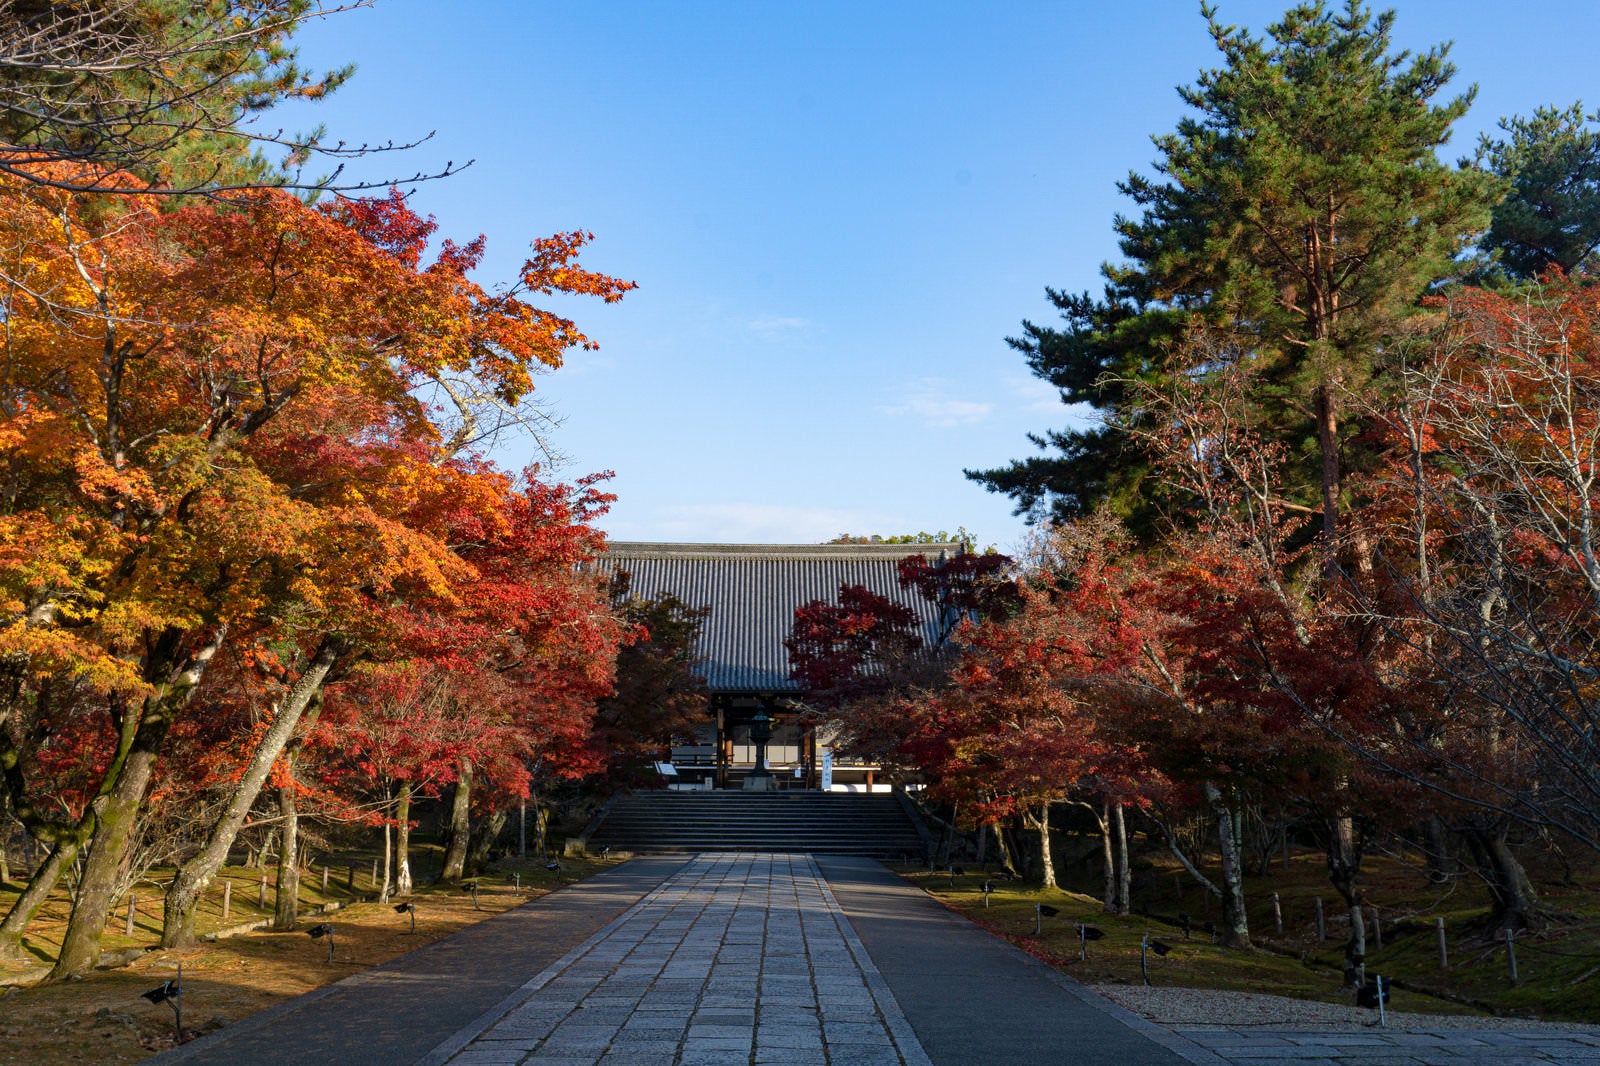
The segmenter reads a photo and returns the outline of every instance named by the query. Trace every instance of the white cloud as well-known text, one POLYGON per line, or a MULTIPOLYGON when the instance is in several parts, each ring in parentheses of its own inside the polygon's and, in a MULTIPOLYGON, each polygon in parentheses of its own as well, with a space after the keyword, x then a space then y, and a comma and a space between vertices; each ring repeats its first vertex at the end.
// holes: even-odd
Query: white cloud
POLYGON ((667 506, 650 525, 653 540, 715 543, 820 543, 846 532, 855 533, 880 527, 882 522, 861 512, 838 509, 755 503, 722 503, 718 504, 680 504, 667 506))
POLYGON ((811 321, 803 317, 793 316, 767 316, 754 319, 746 324, 752 332, 769 335, 775 335, 808 331, 812 325, 811 321))
POLYGON ((957 387, 945 379, 927 378, 913 383, 900 401, 883 408, 885 414, 916 418, 927 425, 937 428, 949 428, 981 422, 991 414, 995 405, 991 403, 959 398, 950 394, 957 391, 957 387))

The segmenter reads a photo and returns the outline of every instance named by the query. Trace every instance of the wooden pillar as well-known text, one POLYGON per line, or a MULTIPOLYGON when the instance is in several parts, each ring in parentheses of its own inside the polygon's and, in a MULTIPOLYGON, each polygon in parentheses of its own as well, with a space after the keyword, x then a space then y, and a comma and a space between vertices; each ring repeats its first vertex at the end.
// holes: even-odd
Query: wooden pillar
POLYGON ((817 751, 817 743, 815 723, 811 723, 806 728, 806 758, 807 768, 806 785, 808 789, 814 790, 820 787, 817 751))

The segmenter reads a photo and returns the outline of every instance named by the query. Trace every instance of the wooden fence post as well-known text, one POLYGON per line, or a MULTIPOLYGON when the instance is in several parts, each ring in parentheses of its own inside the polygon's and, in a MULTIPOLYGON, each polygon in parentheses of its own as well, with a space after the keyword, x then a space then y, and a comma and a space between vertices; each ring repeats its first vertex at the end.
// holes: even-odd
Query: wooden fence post
POLYGON ((1276 935, 1283 936, 1284 930, 1282 912, 1279 893, 1274 892, 1272 896, 1273 911, 1276 935))
POLYGON ((1448 970, 1449 966, 1446 937, 1445 921, 1443 917, 1437 917, 1435 922, 1438 957, 1438 965, 1440 970, 1448 970))
POLYGON ((225 921, 229 918, 231 909, 231 880, 224 879, 222 886, 222 894, 221 917, 225 921))
POLYGON ((1325 917, 1322 898, 1317 896, 1314 900, 1316 932, 1317 942, 1323 942, 1326 938, 1325 917))

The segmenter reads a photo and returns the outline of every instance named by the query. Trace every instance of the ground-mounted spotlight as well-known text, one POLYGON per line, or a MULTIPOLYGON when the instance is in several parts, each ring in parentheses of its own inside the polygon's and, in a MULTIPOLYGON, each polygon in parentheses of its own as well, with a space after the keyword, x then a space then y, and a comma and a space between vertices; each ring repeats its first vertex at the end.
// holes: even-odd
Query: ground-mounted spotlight
POLYGON ((608 856, 612 849, 611 845, 607 844, 601 846, 598 850, 598 856, 603 859, 608 856))
POLYGON ((1359 987, 1356 994, 1356 1005, 1363 1008, 1376 1009, 1387 1000, 1389 993, 1388 982, 1379 976, 1359 987))
POLYGON ((479 904, 479 880, 475 878, 461 882, 461 888, 462 892, 471 894, 473 899, 473 905, 475 910, 480 909, 479 904))
POLYGON ((398 913, 410 915, 410 932, 415 934, 416 907, 413 902, 404 902, 399 904, 394 905, 394 910, 398 913))
POLYGON ((177 1042, 181 1043, 183 1038, 182 1017, 182 967, 180 962, 177 976, 176 980, 164 981, 162 985, 141 994, 141 998, 145 998, 153 1004, 167 1003, 174 1011, 175 1035, 177 1042))
POLYGON ((335 936, 335 927, 329 923, 322 923, 307 930, 308 935, 314 940, 326 937, 328 944, 328 963, 331 964, 334 960, 335 936))
POLYGON ((1178 921, 1182 929, 1185 939, 1189 938, 1191 934, 1192 920, 1191 915, 1185 911, 1178 914, 1178 921))
POLYGON ((544 864, 544 868, 548 871, 555 872, 561 871, 562 867, 559 861, 552 861, 544 864))
POLYGON ((1164 957, 1168 955, 1172 949, 1170 945, 1158 940, 1151 940, 1148 947, 1159 957, 1164 957))

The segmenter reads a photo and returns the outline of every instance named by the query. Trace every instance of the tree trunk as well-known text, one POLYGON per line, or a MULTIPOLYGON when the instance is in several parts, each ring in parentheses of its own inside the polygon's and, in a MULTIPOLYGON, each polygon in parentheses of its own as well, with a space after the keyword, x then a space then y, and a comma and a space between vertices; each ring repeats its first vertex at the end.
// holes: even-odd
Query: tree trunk
POLYGON ((123 766, 115 787, 98 814, 95 831, 73 901, 69 923, 56 964, 48 977, 53 980, 87 972, 98 963, 105 924, 114 902, 117 879, 158 754, 153 746, 143 746, 137 743, 123 766))
POLYGON ((140 708, 138 722, 125 758, 110 771, 110 785, 93 803, 95 827, 58 958, 48 977, 52 980, 85 973, 99 962, 101 940, 113 901, 119 872, 162 745, 174 719, 188 701, 226 635, 226 626, 221 627, 190 655, 168 669, 156 668, 167 675, 164 690, 148 698, 140 708))
POLYGON ((454 790, 449 831, 449 839, 440 880, 446 883, 458 883, 463 879, 470 836, 470 808, 472 773, 472 766, 470 760, 462 759, 457 783, 454 790))
POLYGON ((1118 861, 1118 886, 1117 913, 1126 916, 1131 912, 1131 866, 1129 860, 1124 805, 1120 800, 1114 804, 1113 809, 1118 861))
POLYGON ((1435 884, 1447 883, 1455 873, 1454 861, 1450 852, 1449 831, 1442 818, 1435 814, 1430 814, 1423 823, 1423 845, 1428 881, 1435 884))
POLYGON ((280 813, 280 846, 275 883, 274 914, 271 929, 280 932, 293 932, 298 924, 299 857, 298 852, 298 815, 293 773, 293 756, 288 759, 286 783, 278 789, 280 813))
POLYGON ((1316 388, 1315 399, 1316 419, 1321 461, 1321 486, 1323 501, 1323 557, 1324 575, 1331 587, 1339 572, 1338 548, 1341 484, 1338 444, 1338 418, 1333 384, 1325 383, 1316 388))
POLYGON ((401 897, 409 897, 413 891, 413 880, 409 858, 410 812, 412 791, 409 781, 402 781, 400 785, 395 814, 396 834, 396 846, 395 865, 396 869, 395 894, 401 897))
POLYGON ((507 811, 497 810, 481 820, 478 830, 471 838, 464 872, 469 876, 476 877, 483 873, 487 866, 489 853, 496 841, 503 831, 509 816, 507 811))
POLYGON ((1012 850, 1005 833, 1005 827, 997 821, 990 825, 994 838, 998 857, 1003 868, 1015 872, 1016 868, 1012 850))
POLYGON ((241 827, 269 776, 272 767, 295 734, 304 711, 320 694, 321 688, 339 653, 338 641, 326 636, 296 684, 285 694, 269 729, 258 743, 254 755, 199 852, 178 869, 166 893, 161 946, 168 948, 188 946, 195 942, 195 917, 203 894, 226 860, 241 827))
POLYGON ((1474 818, 1465 823, 1464 832, 1473 860, 1490 895, 1492 907, 1487 924, 1489 930, 1515 930, 1527 928, 1538 915, 1539 905, 1536 893, 1523 867, 1508 842, 1509 827, 1503 821, 1474 818))
POLYGON ((27 926, 39 909, 46 901, 73 858, 77 855, 79 845, 75 842, 63 841, 51 850, 44 862, 38 866, 21 894, 0 924, 0 961, 21 961, 25 956, 22 947, 22 936, 27 926))
POLYGON ((1242 857, 1234 811, 1228 806, 1220 789, 1210 782, 1204 784, 1205 796, 1212 809, 1217 827, 1221 857, 1222 909, 1221 944, 1232 948, 1249 949, 1251 945, 1243 885, 1242 857))
POLYGON ((382 850, 382 876, 378 899, 379 903, 389 903, 391 896, 392 881, 391 876, 392 852, 392 826, 386 819, 382 828, 383 845, 382 850))
POLYGON ((1044 888, 1057 888, 1057 882, 1052 859, 1050 817, 1050 803, 1047 801, 1042 804, 1038 824, 1040 839, 1040 857, 1042 872, 1042 883, 1044 888))
POLYGON ((1331 883, 1343 901, 1350 919, 1350 929, 1346 944, 1344 979, 1346 987, 1355 988, 1363 985, 1365 974, 1365 927, 1363 903, 1359 883, 1361 852, 1352 816, 1342 814, 1336 816, 1328 852, 1328 866, 1331 883))
POLYGON ((1103 800, 1099 812, 1094 814, 1101 833, 1104 882, 1103 911, 1108 914, 1117 912, 1117 887, 1118 883, 1115 852, 1112 838, 1110 805, 1109 801, 1103 800))

